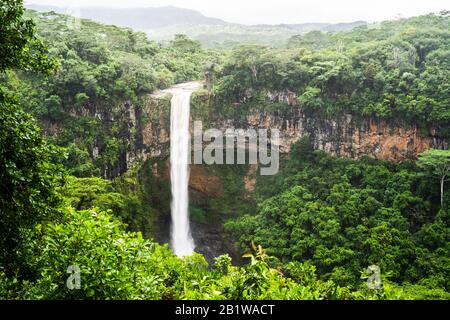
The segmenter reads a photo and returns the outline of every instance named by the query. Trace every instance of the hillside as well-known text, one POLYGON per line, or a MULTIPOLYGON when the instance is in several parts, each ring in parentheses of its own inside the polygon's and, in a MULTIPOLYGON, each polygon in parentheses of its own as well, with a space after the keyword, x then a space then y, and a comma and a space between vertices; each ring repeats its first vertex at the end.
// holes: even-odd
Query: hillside
POLYGON ((70 8, 35 5, 29 5, 28 8, 42 12, 53 11, 60 13, 76 14, 83 18, 90 19, 103 23, 132 28, 146 32, 152 40, 161 41, 169 41, 177 34, 185 34, 191 38, 199 41, 206 47, 230 47, 238 43, 255 43, 274 46, 281 46, 285 44, 286 40, 292 36, 315 30, 330 31, 330 32, 350 30, 359 26, 366 25, 365 21, 332 24, 324 23, 282 24, 278 25, 255 25, 251 26, 227 22, 216 18, 207 17, 196 11, 173 7, 122 9, 81 7, 79 12, 71 12, 70 8))

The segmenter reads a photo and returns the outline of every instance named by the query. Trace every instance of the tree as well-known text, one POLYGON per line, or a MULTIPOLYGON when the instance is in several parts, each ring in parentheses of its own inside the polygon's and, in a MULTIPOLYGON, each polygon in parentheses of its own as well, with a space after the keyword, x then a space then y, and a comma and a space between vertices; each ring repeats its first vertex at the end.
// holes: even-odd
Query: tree
POLYGON ((444 201, 444 184, 448 180, 450 173, 450 150, 443 150, 431 149, 419 155, 418 166, 427 170, 432 174, 438 177, 440 182, 440 199, 441 207, 443 207, 444 201))
POLYGON ((176 34, 174 40, 173 39, 170 43, 170 47, 171 46, 182 51, 190 52, 194 52, 202 50, 201 49, 201 44, 197 41, 191 39, 187 36, 183 34, 176 34))
POLYGON ((260 68, 262 64, 261 58, 264 53, 266 49, 265 47, 257 45, 243 45, 239 47, 233 52, 234 56, 233 57, 235 62, 239 68, 246 69, 246 68, 250 70, 254 81, 258 83, 258 75, 260 68))
POLYGON ((0 72, 10 68, 19 68, 29 70, 38 70, 47 73, 51 71, 55 65, 55 59, 49 59, 47 49, 43 42, 36 37, 35 32, 35 23, 31 20, 27 20, 23 18, 24 10, 22 0, 10 0, 0 2, 0 72))
MULTIPOLYGON (((21 268, 22 274, 26 274, 26 262, 21 260, 22 255, 20 249, 24 242, 26 230, 39 222, 54 216, 57 210, 60 198, 56 190, 56 186, 61 175, 60 166, 53 164, 53 160, 57 158, 58 152, 42 138, 40 130, 32 117, 21 109, 16 100, 15 96, 7 92, 0 86, 0 261, 7 273, 11 274, 21 268)), ((48 58, 44 45, 34 36, 34 24, 28 20, 24 20, 22 16, 24 12, 21 1, 7 1, 0 4, 0 73, 10 68, 16 68, 39 71, 49 73, 54 65, 54 61, 48 58)))
POLYGON ((54 164, 52 160, 57 159, 58 153, 57 149, 47 144, 41 135, 40 129, 30 115, 26 113, 18 107, 13 99, 4 95, 0 90, 0 261, 7 270, 13 272, 15 267, 21 264, 18 251, 24 239, 24 232, 36 223, 53 217, 56 213, 60 198, 56 190, 62 172, 59 165, 54 164))

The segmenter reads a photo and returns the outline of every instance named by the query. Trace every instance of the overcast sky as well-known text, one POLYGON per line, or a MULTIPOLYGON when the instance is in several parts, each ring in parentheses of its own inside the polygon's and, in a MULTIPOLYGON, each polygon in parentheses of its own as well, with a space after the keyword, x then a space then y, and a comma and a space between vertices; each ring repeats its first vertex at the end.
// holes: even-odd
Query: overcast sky
POLYGON ((440 11, 444 9, 450 10, 450 0, 324 0, 205 0, 84 0, 24 0, 28 4, 41 4, 54 5, 62 7, 71 6, 127 7, 148 7, 173 6, 197 10, 208 16, 220 18, 227 21, 248 24, 254 24, 265 23, 269 24, 288 23, 321 22, 346 22, 358 20, 364 20, 370 22, 385 20, 400 17, 406 17, 440 11))

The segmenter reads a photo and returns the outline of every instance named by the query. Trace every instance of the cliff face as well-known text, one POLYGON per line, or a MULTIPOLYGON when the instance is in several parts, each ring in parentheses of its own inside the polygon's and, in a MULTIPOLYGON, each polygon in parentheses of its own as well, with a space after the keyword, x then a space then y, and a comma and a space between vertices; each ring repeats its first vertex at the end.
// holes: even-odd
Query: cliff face
POLYGON ((45 118, 38 120, 45 136, 52 137, 56 142, 67 147, 67 141, 72 142, 82 151, 86 151, 102 177, 108 179, 114 178, 128 170, 138 157, 144 156, 144 146, 142 140, 141 120, 142 114, 142 109, 134 105, 129 101, 114 105, 103 105, 92 103, 88 103, 80 107, 73 107, 67 111, 66 117, 62 120, 55 121, 45 118))
MULTIPOLYGON (((307 111, 299 106, 297 97, 291 92, 268 93, 266 94, 273 103, 284 103, 287 107, 277 111, 255 110, 248 112, 246 116, 238 115, 232 119, 228 119, 215 115, 214 107, 206 94, 194 96, 192 104, 191 120, 203 120, 204 127, 220 129, 223 133, 227 128, 244 129, 278 129, 280 133, 280 152, 288 153, 294 143, 304 136, 309 136, 315 148, 337 156, 342 156, 358 159, 364 156, 368 156, 377 159, 399 162, 416 159, 418 155, 430 148, 449 148, 449 137, 439 137, 433 128, 422 128, 415 125, 405 127, 372 118, 361 119, 350 114, 343 114, 331 117, 326 117, 315 112, 307 111)), ((148 119, 152 114, 154 121, 148 121, 141 131, 143 144, 141 149, 141 156, 145 158, 160 157, 167 159, 169 155, 169 146, 170 118, 168 114, 170 109, 168 97, 157 96, 152 98, 142 112, 148 119), (160 99, 166 99, 163 104, 160 99)), ((205 187, 219 185, 221 181, 216 181, 213 177, 205 175, 201 167, 192 166, 190 187, 206 194, 208 190, 214 189, 214 193, 221 192, 214 188, 205 187)), ((254 175, 255 167, 245 179, 246 189, 250 191, 253 189, 253 179, 248 178, 254 175)), ((236 104, 236 112, 239 113, 240 105, 236 104)))
POLYGON ((323 118, 316 114, 308 113, 299 108, 281 112, 273 112, 269 113, 263 112, 249 115, 243 125, 248 128, 275 128, 280 130, 280 151, 287 153, 292 145, 301 137, 310 136, 315 148, 337 156, 343 156, 358 159, 364 156, 368 156, 373 158, 398 162, 415 159, 417 155, 430 148, 448 148, 449 143, 448 139, 433 135, 434 130, 428 130, 425 136, 417 126, 407 128, 390 125, 384 121, 378 121, 374 119, 355 119, 350 113, 333 118, 323 118))
MULTIPOLYGON (((280 130, 280 151, 287 154, 293 144, 302 137, 309 136, 315 148, 337 156, 343 156, 357 159, 365 156, 397 162, 416 159, 417 155, 430 148, 449 148, 449 138, 438 136, 433 128, 422 128, 416 125, 405 127, 372 118, 361 119, 350 114, 328 117, 305 110, 299 106, 296 95, 290 92, 267 92, 270 101, 284 103, 287 107, 277 111, 253 110, 245 116, 240 115, 228 120, 214 114, 214 107, 206 95, 193 100, 192 120, 203 120, 205 127, 218 129, 224 131, 228 128, 256 129, 261 128, 280 130), (196 111, 200 102, 208 105, 200 112, 196 111)), ((152 96, 147 98, 142 107, 136 107, 129 103, 113 108, 111 113, 100 112, 94 108, 86 109, 86 113, 97 119, 101 120, 104 131, 108 131, 115 123, 121 129, 115 134, 122 146, 116 163, 103 165, 102 174, 105 178, 112 178, 126 171, 137 161, 151 158, 168 159, 170 147, 170 96, 152 96)), ((102 153, 107 152, 108 146, 102 137, 96 137, 88 151, 95 162, 102 153)), ((204 175, 195 176, 202 170, 193 170, 193 184, 198 190, 204 175)), ((235 104, 238 111, 240 104, 235 104)))
MULTIPOLYGON (((399 162, 416 159, 418 155, 430 148, 436 148, 440 149, 449 147, 449 137, 439 137, 434 128, 427 128, 414 125, 403 126, 376 119, 374 117, 362 119, 351 114, 343 114, 330 117, 323 116, 317 112, 306 111, 299 104, 297 95, 289 91, 282 92, 266 92, 267 99, 273 103, 281 103, 288 106, 281 111, 264 111, 256 110, 250 113, 242 120, 226 123, 222 120, 215 121, 211 126, 217 125, 221 128, 232 125, 237 128, 270 128, 280 130, 280 152, 289 152, 291 146, 301 137, 310 136, 316 150, 322 150, 333 155, 342 156, 358 159, 364 156, 390 161, 399 162)), ((237 108, 241 103, 235 103, 237 108)), ((251 94, 246 99, 251 98, 251 94)))
POLYGON ((114 156, 118 157, 115 162, 102 164, 102 177, 109 179, 114 178, 130 169, 136 163, 141 160, 145 160, 151 158, 168 157, 170 148, 170 102, 165 99, 156 99, 150 98, 144 100, 143 106, 137 106, 127 102, 108 111, 101 113, 91 110, 89 114, 92 118, 101 120, 103 135, 98 135, 93 142, 89 149, 90 154, 93 160, 101 159, 102 154, 108 153, 108 145, 105 140, 108 138, 113 138, 117 140, 119 144, 119 152, 114 156), (117 126, 119 130, 115 129, 117 126))

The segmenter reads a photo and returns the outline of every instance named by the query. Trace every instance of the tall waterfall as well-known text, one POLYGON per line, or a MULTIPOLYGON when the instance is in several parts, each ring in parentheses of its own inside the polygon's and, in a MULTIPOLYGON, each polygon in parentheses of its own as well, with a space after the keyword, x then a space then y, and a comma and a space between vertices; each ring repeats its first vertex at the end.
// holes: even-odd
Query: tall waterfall
POLYGON ((174 90, 171 102, 171 121, 170 144, 171 182, 172 199, 171 208, 172 223, 171 238, 171 245, 174 252, 177 256, 184 256, 193 254, 195 246, 190 230, 188 208, 188 191, 189 173, 188 158, 190 155, 190 137, 189 128, 190 106, 190 98, 192 91, 190 88, 181 88, 178 90, 174 90))

